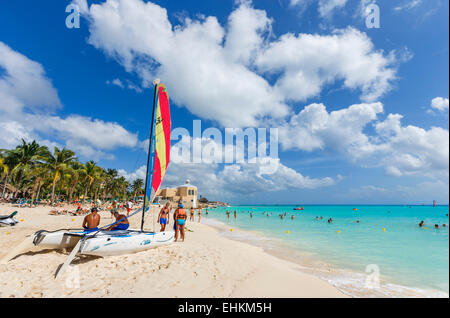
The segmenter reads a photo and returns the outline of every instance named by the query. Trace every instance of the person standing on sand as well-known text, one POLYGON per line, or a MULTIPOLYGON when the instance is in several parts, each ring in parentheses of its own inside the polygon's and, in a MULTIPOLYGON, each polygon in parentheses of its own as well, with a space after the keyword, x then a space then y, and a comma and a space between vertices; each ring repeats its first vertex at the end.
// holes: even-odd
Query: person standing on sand
POLYGON ((96 231, 98 230, 98 226, 100 222, 100 215, 97 213, 98 211, 96 207, 95 207, 91 209, 91 213, 85 216, 82 226, 83 227, 85 232, 91 232, 96 231))
POLYGON ((160 232, 164 232, 167 224, 169 223, 170 211, 170 204, 168 201, 166 204, 161 210, 158 216, 158 223, 160 223, 161 227, 160 232))
POLYGON ((132 208, 133 204, 130 199, 129 201, 128 199, 127 204, 127 215, 128 217, 130 213, 132 208))
POLYGON ((179 204, 179 208, 175 211, 174 216, 175 223, 176 227, 175 234, 175 242, 177 242, 178 238, 178 233, 179 231, 182 241, 183 242, 184 242, 185 236, 185 225, 187 218, 187 214, 183 207, 183 204, 179 204))
POLYGON ((194 214, 195 216, 195 211, 193 207, 191 207, 190 212, 190 221, 195 221, 195 217, 194 214))
POLYGON ((198 214, 198 221, 200 224, 201 218, 202 209, 200 206, 199 208, 198 211, 199 209, 198 214))

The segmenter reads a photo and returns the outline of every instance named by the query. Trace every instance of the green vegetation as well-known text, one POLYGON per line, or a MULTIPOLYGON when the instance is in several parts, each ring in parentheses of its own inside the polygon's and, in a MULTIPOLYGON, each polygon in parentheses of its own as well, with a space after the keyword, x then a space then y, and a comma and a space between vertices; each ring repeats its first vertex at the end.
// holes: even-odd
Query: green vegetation
POLYGON ((114 169, 104 169, 91 160, 83 164, 77 158, 75 153, 68 149, 55 147, 52 152, 45 146, 41 146, 35 141, 29 143, 24 140, 14 149, 0 149, 0 198, 4 198, 6 194, 11 194, 13 198, 26 197, 32 201, 44 199, 52 203, 64 200, 71 203, 73 199, 92 200, 106 200, 111 199, 124 200, 135 197, 143 193, 144 180, 140 179, 135 180, 132 185, 114 169))

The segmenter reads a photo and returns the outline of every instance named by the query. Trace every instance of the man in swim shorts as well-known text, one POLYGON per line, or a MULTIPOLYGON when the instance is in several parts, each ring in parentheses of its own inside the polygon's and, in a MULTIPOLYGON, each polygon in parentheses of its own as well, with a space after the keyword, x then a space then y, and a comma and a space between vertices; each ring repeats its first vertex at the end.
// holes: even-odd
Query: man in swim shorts
POLYGON ((183 204, 179 204, 179 208, 175 211, 174 216, 176 228, 175 233, 175 242, 177 242, 178 238, 178 232, 180 232, 181 238, 184 243, 185 235, 185 225, 187 218, 187 214, 183 207, 183 204))
POLYGON ((131 200, 128 200, 126 205, 127 207, 127 215, 128 217, 130 213, 132 208, 133 202, 132 204, 131 200))
POLYGON ((161 227, 160 232, 164 232, 167 224, 169 223, 170 205, 170 204, 168 201, 166 204, 161 210, 158 216, 158 222, 160 223, 161 227))
POLYGON ((98 230, 98 226, 100 222, 100 216, 98 213, 98 209, 95 207, 93 207, 90 214, 86 215, 83 221, 83 223, 82 225, 86 233, 87 232, 91 232, 96 231, 98 230))
POLYGON ((114 214, 117 223, 111 226, 106 230, 111 231, 127 230, 129 227, 129 222, 126 216, 118 213, 119 212, 115 211, 114 214))

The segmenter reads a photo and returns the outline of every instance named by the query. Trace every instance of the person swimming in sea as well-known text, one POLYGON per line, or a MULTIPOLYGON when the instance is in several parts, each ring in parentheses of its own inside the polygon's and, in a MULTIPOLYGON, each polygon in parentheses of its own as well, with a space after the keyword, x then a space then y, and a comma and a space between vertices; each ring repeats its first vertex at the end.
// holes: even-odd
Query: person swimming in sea
POLYGON ((439 229, 439 225, 437 224, 435 224, 435 229, 439 229))
POLYGON ((178 234, 179 232, 183 243, 185 239, 185 225, 187 218, 187 214, 183 207, 183 204, 179 204, 179 208, 175 211, 174 216, 176 226, 175 237, 175 242, 177 242, 178 238, 178 234))
POLYGON ((234 218, 236 219, 237 218, 237 214, 235 209, 234 214, 234 218))
POLYGON ((291 217, 291 220, 294 220, 295 218, 295 216, 293 214, 291 217))
POLYGON ((333 219, 331 217, 329 220, 328 218, 328 223, 330 223, 330 225, 333 221, 333 219))
POLYGON ((93 207, 90 214, 86 215, 83 221, 82 227, 83 227, 85 232, 93 232, 98 230, 98 226, 100 222, 100 216, 98 213, 98 209, 95 207, 93 207))
POLYGON ((161 225, 160 232, 164 232, 167 224, 169 224, 170 205, 170 204, 168 201, 165 206, 160 210, 160 212, 158 216, 158 223, 161 225))
POLYGON ((253 218, 253 215, 250 211, 250 217, 253 218))
POLYGON ((111 226, 106 230, 108 231, 120 231, 127 230, 129 227, 129 222, 126 216, 119 213, 120 212, 115 211, 114 214, 114 216, 115 218, 118 223, 111 226))
POLYGON ((424 225, 424 221, 423 220, 419 223, 419 227, 423 227, 424 225))
POLYGON ((230 219, 230 212, 227 210, 226 212, 228 220, 230 219))

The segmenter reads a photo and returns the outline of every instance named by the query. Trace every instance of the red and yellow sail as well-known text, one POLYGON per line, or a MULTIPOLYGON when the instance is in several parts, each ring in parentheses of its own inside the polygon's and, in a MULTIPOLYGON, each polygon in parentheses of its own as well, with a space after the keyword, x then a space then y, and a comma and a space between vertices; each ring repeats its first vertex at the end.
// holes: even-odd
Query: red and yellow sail
POLYGON ((152 203, 160 187, 166 173, 170 160, 170 147, 171 121, 169 99, 167 90, 164 84, 158 84, 156 88, 156 96, 155 103, 156 107, 155 111, 154 128, 154 133, 151 140, 153 144, 151 149, 153 162, 152 177, 148 179, 151 180, 151 190, 150 201, 152 203))

